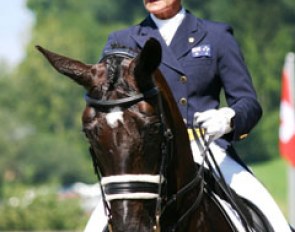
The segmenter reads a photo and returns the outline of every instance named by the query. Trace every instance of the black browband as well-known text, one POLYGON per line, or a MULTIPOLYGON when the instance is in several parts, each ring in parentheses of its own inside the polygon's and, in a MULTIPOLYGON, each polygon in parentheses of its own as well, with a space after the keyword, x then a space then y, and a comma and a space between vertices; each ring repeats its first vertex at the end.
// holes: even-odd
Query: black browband
POLYGON ((157 95, 159 92, 158 88, 154 87, 153 88, 143 93, 128 97, 120 99, 116 99, 112 100, 111 99, 107 100, 99 100, 91 97, 87 94, 85 94, 84 98, 87 103, 89 106, 98 107, 103 107, 107 108, 116 107, 128 107, 135 104, 139 102, 153 97, 157 95))
POLYGON ((131 51, 133 50, 122 48, 114 48, 116 49, 109 50, 105 50, 102 57, 99 61, 99 63, 100 63, 112 56, 120 57, 125 58, 133 59, 134 58, 138 55, 138 53, 131 51))

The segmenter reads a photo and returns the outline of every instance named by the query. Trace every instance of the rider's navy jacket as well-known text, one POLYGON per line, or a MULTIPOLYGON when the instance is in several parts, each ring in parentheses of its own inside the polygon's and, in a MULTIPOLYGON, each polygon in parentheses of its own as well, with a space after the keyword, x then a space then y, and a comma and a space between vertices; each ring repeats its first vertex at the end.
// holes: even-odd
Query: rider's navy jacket
POLYGON ((108 50, 114 43, 128 47, 138 49, 142 48, 147 40, 152 36, 161 42, 162 48, 162 61, 160 68, 166 79, 173 93, 182 115, 188 127, 192 127, 193 119, 194 112, 202 112, 209 109, 218 108, 220 104, 220 92, 223 87, 227 103, 236 113, 234 120, 234 131, 229 135, 224 136, 218 143, 223 147, 226 148, 230 141, 242 139, 255 126, 262 114, 262 111, 252 84, 252 81, 237 43, 233 36, 233 31, 228 25, 199 19, 187 12, 185 17, 178 29, 169 47, 162 38, 155 24, 150 16, 138 25, 110 34, 105 50, 108 50))

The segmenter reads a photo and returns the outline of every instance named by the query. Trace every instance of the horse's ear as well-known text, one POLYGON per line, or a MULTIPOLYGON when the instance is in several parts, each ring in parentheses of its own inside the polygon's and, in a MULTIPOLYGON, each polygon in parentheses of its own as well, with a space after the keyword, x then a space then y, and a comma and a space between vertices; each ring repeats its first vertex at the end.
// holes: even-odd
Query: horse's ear
POLYGON ((95 71, 95 67, 96 66, 92 65, 85 64, 77 60, 72 59, 58 54, 45 49, 42 47, 37 45, 36 47, 47 59, 54 68, 60 73, 69 77, 76 82, 81 85, 85 87, 86 89, 91 86, 92 81, 93 83, 93 78, 96 72, 95 71))
POLYGON ((150 38, 145 44, 142 50, 138 56, 137 59, 135 68, 134 73, 137 78, 141 76, 142 77, 148 77, 157 69, 161 62, 162 56, 162 49, 160 44, 156 39, 152 38, 150 38))

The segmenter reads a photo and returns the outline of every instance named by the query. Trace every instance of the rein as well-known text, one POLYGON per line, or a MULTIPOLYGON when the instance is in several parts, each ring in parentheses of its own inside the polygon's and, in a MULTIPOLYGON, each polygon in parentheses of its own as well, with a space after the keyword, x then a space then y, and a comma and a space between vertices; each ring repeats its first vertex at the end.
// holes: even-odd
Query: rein
MULTIPOLYGON (((200 190, 195 200, 189 209, 186 210, 186 211, 178 220, 172 227, 172 231, 176 231, 176 230, 183 222, 187 217, 197 209, 200 204, 204 194, 204 190, 205 182, 204 178, 205 168, 205 162, 207 158, 209 147, 205 147, 202 152, 201 154, 203 157, 203 159, 198 171, 192 180, 173 195, 170 200, 168 200, 163 211, 168 210, 170 205, 172 205, 177 199, 177 198, 181 197, 199 184, 200 186, 200 190)), ((195 138, 200 138, 195 129, 193 129, 193 134, 195 138)), ((203 133, 201 129, 199 128, 200 133, 203 133)))
MULTIPOLYGON (((205 162, 208 166, 210 172, 217 182, 218 185, 221 189, 225 195, 227 200, 228 201, 239 216, 242 224, 246 232, 254 232, 254 231, 249 225, 248 219, 247 218, 242 210, 235 200, 236 196, 234 195, 233 191, 230 187, 226 182, 225 178, 209 146, 211 142, 206 139, 205 137, 205 133, 203 132, 200 133, 200 136, 197 135, 195 129, 193 129, 194 136, 196 140, 197 145, 201 151, 201 155, 204 155, 201 167, 204 168, 204 164, 205 162), (213 164, 209 161, 209 157, 211 159, 213 164), (203 145, 200 143, 203 142, 203 145)), ((197 129, 201 131, 200 125, 196 125, 197 129)), ((237 231, 235 227, 231 226, 233 230, 233 231, 237 231)))

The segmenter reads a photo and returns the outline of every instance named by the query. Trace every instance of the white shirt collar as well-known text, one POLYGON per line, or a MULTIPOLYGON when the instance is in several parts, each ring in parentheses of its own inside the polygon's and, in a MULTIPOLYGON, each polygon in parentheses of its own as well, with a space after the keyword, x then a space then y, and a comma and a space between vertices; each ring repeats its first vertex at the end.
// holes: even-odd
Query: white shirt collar
POLYGON ((153 14, 151 14, 151 17, 153 21, 154 21, 158 28, 160 33, 168 46, 169 46, 172 40, 172 39, 183 20, 185 18, 186 12, 184 8, 182 8, 176 15, 169 19, 165 19, 163 20, 158 18, 153 14))

